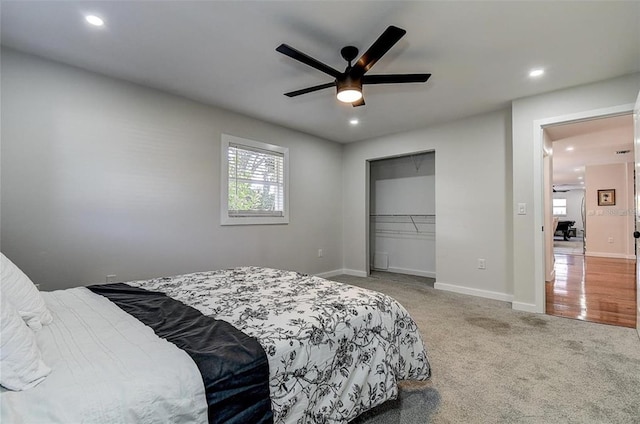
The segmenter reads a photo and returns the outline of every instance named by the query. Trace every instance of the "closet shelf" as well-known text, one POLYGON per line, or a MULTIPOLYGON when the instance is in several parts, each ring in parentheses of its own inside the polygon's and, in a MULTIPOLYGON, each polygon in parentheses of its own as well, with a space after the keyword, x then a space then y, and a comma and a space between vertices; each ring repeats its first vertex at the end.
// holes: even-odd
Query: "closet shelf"
POLYGON ((379 227, 374 228, 376 233, 391 233, 406 234, 408 229, 415 233, 435 234, 435 214, 371 214, 370 218, 373 224, 379 224, 379 227))

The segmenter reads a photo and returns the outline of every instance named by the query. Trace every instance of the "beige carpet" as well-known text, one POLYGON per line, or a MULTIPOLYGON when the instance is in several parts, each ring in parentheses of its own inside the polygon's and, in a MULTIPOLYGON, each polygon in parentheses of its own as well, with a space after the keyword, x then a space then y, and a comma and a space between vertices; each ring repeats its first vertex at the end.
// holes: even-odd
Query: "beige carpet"
POLYGON ((434 375, 428 383, 403 384, 399 400, 391 401, 355 420, 353 424, 483 423, 640 423, 640 340, 635 330, 550 316, 513 311, 508 303, 435 290, 422 282, 413 282, 407 279, 364 278, 340 276, 331 279, 383 292, 392 296, 405 306, 419 325, 427 347, 434 375))

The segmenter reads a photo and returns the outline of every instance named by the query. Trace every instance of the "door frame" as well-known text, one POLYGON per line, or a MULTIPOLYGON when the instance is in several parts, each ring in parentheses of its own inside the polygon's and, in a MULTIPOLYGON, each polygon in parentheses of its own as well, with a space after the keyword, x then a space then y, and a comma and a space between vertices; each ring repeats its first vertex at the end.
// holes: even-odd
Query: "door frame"
MULTIPOLYGON (((436 151, 435 147, 430 149, 413 151, 386 156, 365 159, 365 224, 365 236, 366 240, 365 247, 365 255, 366 261, 365 272, 362 276, 367 277, 371 275, 372 266, 371 249, 371 239, 376 236, 371 234, 370 213, 371 215, 371 192, 372 188, 371 181, 371 163, 377 161, 392 159, 424 154, 432 153, 436 156, 436 151)), ((435 242, 436 250, 437 253, 437 230, 435 242)), ((437 268, 435 272, 437 276, 437 268)), ((435 171, 437 172, 437 167, 435 171)))
MULTIPOLYGON (((634 148, 635 170, 637 170, 640 162, 640 90, 633 109, 634 131, 634 148)), ((636 329, 639 336, 640 336, 640 262, 638 259, 640 251, 640 244, 638 239, 636 239, 635 247, 636 253, 636 329)), ((640 204, 640 185, 638 181, 638 172, 634 172, 635 194, 634 203, 635 211, 634 209, 635 215, 634 221, 635 231, 640 231, 640 212, 638 208, 640 204)))
POLYGON ((544 127, 557 124, 566 124, 595 119, 625 115, 633 113, 634 107, 633 102, 621 105, 546 118, 533 121, 534 165, 534 214, 534 250, 535 312, 545 313, 546 309, 545 278, 545 239, 544 224, 546 206, 544 196, 544 187, 545 173, 543 156, 544 152, 544 140, 543 135, 544 127))

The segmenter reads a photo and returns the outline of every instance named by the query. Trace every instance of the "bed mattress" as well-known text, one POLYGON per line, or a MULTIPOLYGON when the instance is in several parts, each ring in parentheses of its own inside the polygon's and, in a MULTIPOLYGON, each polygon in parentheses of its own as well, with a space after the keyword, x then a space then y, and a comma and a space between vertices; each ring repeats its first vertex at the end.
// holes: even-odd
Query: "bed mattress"
POLYGON ((187 354, 171 343, 159 337, 149 328, 105 298, 82 287, 51 292, 41 292, 54 320, 36 334, 44 362, 52 368, 52 372, 42 383, 27 391, 13 392, 1 388, 0 422, 16 424, 51 423, 207 423, 207 405, 202 378, 195 364, 187 354))

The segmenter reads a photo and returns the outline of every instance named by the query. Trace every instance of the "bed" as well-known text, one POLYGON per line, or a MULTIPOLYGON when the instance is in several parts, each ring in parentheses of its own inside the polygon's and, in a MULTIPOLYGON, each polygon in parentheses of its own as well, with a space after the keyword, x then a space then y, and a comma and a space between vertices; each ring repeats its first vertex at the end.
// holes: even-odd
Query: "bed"
MULTIPOLYGON (((424 345, 415 323, 404 308, 393 299, 383 294, 295 272, 255 267, 241 267, 232 269, 197 273, 110 285, 93 286, 40 293, 53 320, 35 333, 42 360, 51 370, 44 380, 28 390, 12 391, 1 388, 1 422, 202 422, 347 423, 362 413, 398 395, 398 380, 427 380, 430 376, 430 366, 424 345), (202 320, 212 320, 240 331, 240 335, 231 337, 250 343, 240 349, 227 340, 223 345, 231 351, 225 357, 239 358, 242 378, 218 378, 207 380, 198 361, 199 351, 178 348, 182 342, 172 343, 144 323, 148 312, 135 319, 121 302, 140 292, 145 295, 145 303, 158 305, 155 310, 166 311, 166 303, 198 312, 202 320), (224 401, 210 403, 210 387, 223 380, 232 386, 223 387, 224 401), (242 411, 252 410, 257 414, 242 417, 242 411), (244 361, 245 353, 250 351, 257 355, 244 361), (266 392, 267 410, 259 395, 266 392), (225 412, 231 403, 232 413, 225 412)), ((180 338, 191 331, 164 329, 165 336, 180 338)), ((221 360, 207 358, 210 369, 221 360)), ((213 337, 228 333, 225 327, 213 337)), ((172 312, 169 316, 183 315, 172 312)))

